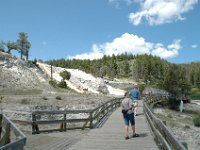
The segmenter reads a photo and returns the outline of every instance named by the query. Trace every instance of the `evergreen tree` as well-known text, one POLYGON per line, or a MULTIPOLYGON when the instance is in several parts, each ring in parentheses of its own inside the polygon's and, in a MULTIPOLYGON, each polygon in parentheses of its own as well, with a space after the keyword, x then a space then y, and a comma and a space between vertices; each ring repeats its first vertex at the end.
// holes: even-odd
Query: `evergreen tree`
POLYGON ((19 49, 21 53, 21 58, 20 56, 21 60, 23 55, 26 56, 26 60, 28 60, 29 52, 30 46, 31 48, 31 44, 28 40, 28 36, 27 33, 23 32, 20 32, 18 38, 17 42, 18 48, 19 49))
POLYGON ((1 51, 5 51, 5 42, 1 41, 0 42, 0 49, 1 51))
POLYGON ((18 50, 18 46, 16 42, 8 41, 6 45, 8 50, 7 53, 10 53, 12 49, 13 50, 18 50))

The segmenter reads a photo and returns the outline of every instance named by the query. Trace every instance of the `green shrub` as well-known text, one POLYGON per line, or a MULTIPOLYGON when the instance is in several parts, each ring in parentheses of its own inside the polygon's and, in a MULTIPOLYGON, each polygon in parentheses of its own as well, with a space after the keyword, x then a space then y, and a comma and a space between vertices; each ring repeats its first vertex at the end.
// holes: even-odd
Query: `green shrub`
POLYGON ((21 104, 29 104, 29 100, 25 98, 24 97, 21 101, 21 104))
POLYGON ((0 96, 0 103, 1 103, 4 97, 5 96, 0 96))
POLYGON ((168 103, 169 108, 171 109, 178 110, 179 105, 179 101, 178 101, 174 98, 170 97, 172 98, 169 98, 168 103))
POLYGON ((167 117, 172 118, 174 117, 170 114, 168 114, 167 117))
POLYGON ((57 101, 58 100, 62 100, 63 99, 59 96, 56 96, 57 101))
POLYGON ((41 98, 44 100, 48 100, 48 98, 44 96, 44 97, 41 98))
POLYGON ((70 72, 69 72, 65 70, 66 71, 61 72, 60 75, 63 79, 64 80, 69 80, 71 76, 70 72))
POLYGON ((194 125, 198 127, 200 127, 200 112, 193 120, 194 125))
POLYGON ((190 126, 189 125, 185 125, 184 128, 185 129, 190 129, 190 126))
POLYGON ((55 80, 51 80, 50 79, 49 84, 55 88, 58 86, 56 81, 55 80))
POLYGON ((65 81, 63 80, 62 80, 58 83, 58 87, 63 88, 67 88, 67 85, 65 81))
POLYGON ((139 84, 139 89, 141 94, 142 92, 145 88, 145 85, 143 84, 139 84))

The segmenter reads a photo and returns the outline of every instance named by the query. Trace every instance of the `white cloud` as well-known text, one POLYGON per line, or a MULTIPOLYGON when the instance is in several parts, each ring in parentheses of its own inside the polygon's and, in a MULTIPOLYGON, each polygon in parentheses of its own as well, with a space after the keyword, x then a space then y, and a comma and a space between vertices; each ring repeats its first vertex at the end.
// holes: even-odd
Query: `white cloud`
POLYGON ((97 45, 93 45, 92 50, 93 48, 93 51, 88 53, 79 54, 74 56, 68 56, 68 59, 79 59, 83 60, 84 59, 88 59, 93 60, 94 59, 98 59, 102 58, 104 54, 98 50, 99 49, 95 46, 97 45))
POLYGON ((179 39, 177 40, 176 40, 171 44, 167 46, 167 48, 164 47, 162 43, 161 45, 160 43, 154 45, 154 48, 151 53, 153 55, 158 56, 162 58, 172 58, 177 56, 178 55, 178 51, 182 48, 180 44, 181 42, 181 40, 179 39))
POLYGON ((157 25, 161 24, 174 22, 175 21, 182 20, 186 19, 181 15, 193 9, 194 5, 198 3, 198 0, 164 0, 160 1, 156 0, 149 0, 141 1, 143 0, 138 0, 134 2, 138 2, 140 4, 141 8, 140 7, 141 10, 137 12, 133 12, 129 14, 129 20, 132 24, 136 26, 140 24, 142 22, 143 18, 146 19, 150 26, 151 25, 157 25))
POLYGON ((181 40, 176 40, 171 44, 166 47, 164 47, 164 45, 160 43, 156 43, 146 42, 144 38, 142 37, 138 37, 137 35, 126 33, 125 33, 121 36, 116 38, 111 42, 107 42, 103 44, 93 44, 92 49, 92 51, 88 53, 79 54, 75 56, 70 56, 67 58, 71 59, 75 58, 76 59, 91 59, 89 60, 101 58, 104 56, 102 55, 107 55, 111 56, 112 54, 119 55, 117 54, 129 53, 134 55, 139 54, 151 54, 155 56, 158 56, 162 58, 171 58, 177 56, 179 51, 182 47, 181 46, 181 40))
POLYGON ((196 48, 199 47, 195 44, 191 45, 192 48, 196 48))

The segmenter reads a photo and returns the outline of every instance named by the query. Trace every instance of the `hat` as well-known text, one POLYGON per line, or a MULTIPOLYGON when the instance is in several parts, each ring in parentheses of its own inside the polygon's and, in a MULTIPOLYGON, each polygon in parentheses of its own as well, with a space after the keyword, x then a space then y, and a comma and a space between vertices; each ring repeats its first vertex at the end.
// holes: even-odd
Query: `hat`
POLYGON ((137 88, 138 86, 137 82, 135 85, 134 83, 134 87, 137 88))

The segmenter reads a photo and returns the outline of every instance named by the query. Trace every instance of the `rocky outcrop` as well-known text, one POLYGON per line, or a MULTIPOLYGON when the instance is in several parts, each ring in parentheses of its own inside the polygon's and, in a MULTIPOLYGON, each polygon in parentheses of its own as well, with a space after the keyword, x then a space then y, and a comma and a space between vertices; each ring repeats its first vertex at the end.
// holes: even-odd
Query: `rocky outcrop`
POLYGON ((26 61, 16 58, 16 57, 6 53, 2 52, 0 52, 0 90, 4 90, 9 89, 7 90, 16 89, 24 89, 22 90, 29 89, 34 89, 38 87, 42 86, 43 83, 46 83, 46 77, 44 73, 35 65, 26 61))

